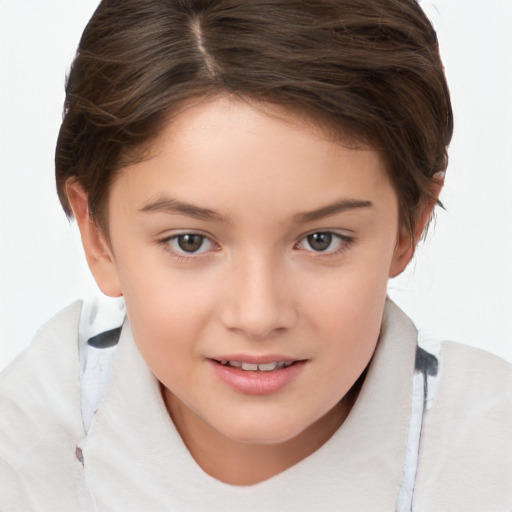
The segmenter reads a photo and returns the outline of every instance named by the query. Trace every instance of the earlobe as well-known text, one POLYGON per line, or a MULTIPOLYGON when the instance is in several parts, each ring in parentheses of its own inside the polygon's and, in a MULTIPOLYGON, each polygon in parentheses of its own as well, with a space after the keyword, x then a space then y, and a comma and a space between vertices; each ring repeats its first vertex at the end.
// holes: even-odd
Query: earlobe
POLYGON ((400 235, 395 248, 389 273, 389 277, 392 278, 396 277, 403 272, 413 257, 416 243, 412 236, 405 232, 400 234, 400 235))
POLYGON ((427 204, 423 205, 417 217, 414 227, 414 231, 412 234, 407 230, 403 229, 399 236, 393 256, 393 260, 390 269, 389 277, 396 277, 403 272, 412 259, 414 255, 417 246, 430 219, 435 203, 431 201, 427 204))
POLYGON ((79 228, 87 262, 96 282, 103 293, 112 297, 118 297, 122 295, 116 264, 111 250, 105 239, 103 232, 91 216, 89 211, 87 195, 80 184, 74 179, 69 179, 66 183, 66 194, 74 216, 79 228))
POLYGON ((390 268, 389 277, 396 277, 403 272, 413 257, 416 247, 422 236, 431 218, 435 206, 443 185, 445 173, 443 172, 435 173, 431 191, 432 195, 430 198, 424 200, 417 215, 414 227, 414 232, 410 233, 406 230, 402 229, 394 251, 393 260, 390 268))

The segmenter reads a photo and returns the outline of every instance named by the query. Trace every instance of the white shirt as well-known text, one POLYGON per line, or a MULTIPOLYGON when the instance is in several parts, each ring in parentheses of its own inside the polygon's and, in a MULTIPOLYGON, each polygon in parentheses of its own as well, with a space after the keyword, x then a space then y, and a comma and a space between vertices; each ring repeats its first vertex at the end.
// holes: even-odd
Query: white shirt
POLYGON ((511 512, 512 506, 512 366, 490 354, 454 343, 443 343, 438 360, 424 353, 417 365, 417 333, 411 321, 389 300, 385 311, 381 336, 364 384, 351 413, 335 434, 315 453, 273 478, 252 486, 230 486, 209 476, 195 463, 171 421, 161 397, 159 385, 138 352, 127 321, 123 328, 105 394, 101 398, 87 434, 82 413, 78 333, 81 305, 75 303, 42 328, 31 347, 0 377, 0 511, 175 511, 186 512, 295 511, 344 511, 355 512, 408 510, 424 512, 511 512))

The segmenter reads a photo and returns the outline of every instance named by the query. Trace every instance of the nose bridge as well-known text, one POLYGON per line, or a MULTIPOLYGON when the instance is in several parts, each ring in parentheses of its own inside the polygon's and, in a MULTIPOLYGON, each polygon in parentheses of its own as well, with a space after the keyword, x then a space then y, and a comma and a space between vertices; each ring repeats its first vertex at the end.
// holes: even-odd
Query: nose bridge
POLYGON ((295 312, 292 302, 292 295, 287 290, 284 265, 275 256, 262 251, 246 255, 237 261, 233 270, 232 276, 230 297, 223 313, 225 323, 227 327, 243 332, 247 337, 264 339, 276 331, 291 327, 295 320, 295 312))

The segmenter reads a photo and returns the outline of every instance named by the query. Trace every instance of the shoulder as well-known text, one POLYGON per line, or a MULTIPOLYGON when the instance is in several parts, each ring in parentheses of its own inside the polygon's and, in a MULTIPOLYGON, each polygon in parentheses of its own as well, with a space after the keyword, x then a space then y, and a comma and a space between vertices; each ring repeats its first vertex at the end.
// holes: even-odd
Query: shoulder
POLYGON ((77 354, 78 342, 78 327, 80 319, 81 302, 75 302, 60 312, 38 330, 30 346, 21 353, 0 375, 0 400, 9 402, 13 402, 15 398, 26 397, 26 393, 30 388, 36 389, 47 390, 59 380, 67 375, 71 375, 72 371, 67 371, 68 366, 78 360, 77 354))
MULTIPOLYGON (((0 494, 26 488, 34 488, 35 483, 41 481, 41 473, 51 460, 52 471, 73 462, 74 440, 83 434, 80 411, 80 396, 77 365, 78 331, 81 303, 76 302, 58 314, 38 331, 31 345, 3 371, 0 377, 0 478, 4 483, 0 494)), ((52 477, 49 471, 44 480, 52 477)))
POLYGON ((0 375, 0 407, 2 411, 0 422, 0 435, 26 422, 24 426, 28 429, 33 422, 41 422, 56 415, 65 415, 69 412, 64 409, 72 402, 79 399, 78 370, 78 326, 80 318, 81 303, 77 301, 56 315, 37 332, 31 345, 14 360, 0 375))
POLYGON ((476 510, 500 511, 512 509, 512 401, 512 365, 501 359, 484 351, 457 343, 445 342, 441 346, 435 398, 426 414, 421 436, 420 455, 415 498, 420 510, 476 510))
POLYGON ((499 357, 484 350, 459 343, 446 341, 441 344, 442 356, 445 365, 448 370, 454 370, 463 374, 470 372, 474 378, 474 372, 480 372, 484 374, 488 372, 498 372, 497 378, 503 377, 507 378, 511 378, 512 372, 512 364, 499 357))
MULTIPOLYGON (((439 372, 439 386, 432 415, 434 420, 436 413, 453 415, 455 420, 463 412, 468 416, 467 421, 471 420, 477 425, 481 422, 487 422, 491 425, 495 425, 498 414, 501 420, 500 424, 506 424, 512 427, 512 365, 506 361, 483 350, 457 343, 446 342, 441 345, 439 372)), ((512 436, 509 447, 512 451, 512 436)))

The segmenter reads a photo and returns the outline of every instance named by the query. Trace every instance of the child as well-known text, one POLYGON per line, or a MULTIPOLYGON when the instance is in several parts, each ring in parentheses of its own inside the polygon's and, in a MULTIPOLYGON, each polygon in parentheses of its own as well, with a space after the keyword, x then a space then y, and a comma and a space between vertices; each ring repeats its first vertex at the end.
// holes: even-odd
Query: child
POLYGON ((2 510, 220 510, 345 510, 496 511, 512 509, 512 372, 508 364, 474 349, 450 343, 428 350, 418 347, 415 326, 386 296, 387 280, 405 269, 428 222, 442 186, 452 131, 452 113, 434 30, 414 0, 298 0, 103 0, 85 31, 68 81, 65 115, 56 151, 57 189, 65 211, 77 220, 89 266, 102 292, 117 301, 73 304, 42 328, 32 346, 3 374, 0 386, 0 502, 2 510))

